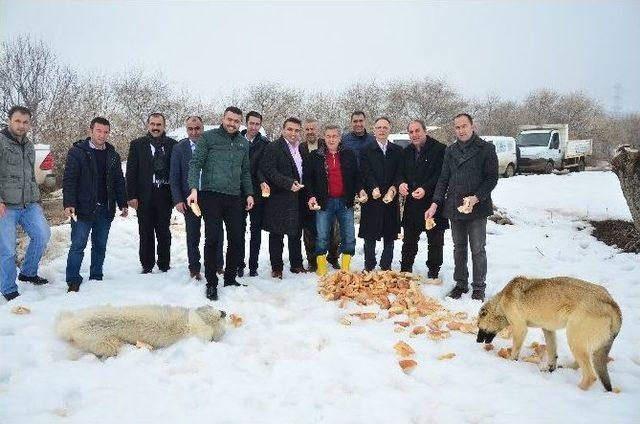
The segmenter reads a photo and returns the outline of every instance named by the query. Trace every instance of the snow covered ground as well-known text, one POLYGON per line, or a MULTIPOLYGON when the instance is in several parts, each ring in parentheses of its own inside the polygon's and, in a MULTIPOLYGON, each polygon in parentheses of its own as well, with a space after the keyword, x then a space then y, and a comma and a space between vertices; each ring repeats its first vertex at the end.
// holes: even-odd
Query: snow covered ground
MULTIPOLYGON (((515 274, 543 276, 570 275, 603 284, 622 307, 623 327, 613 346, 609 368, 614 387, 622 389, 620 394, 605 393, 599 381, 587 393, 578 389, 579 371, 560 369, 551 374, 540 372, 535 364, 502 360, 493 352, 485 352, 472 335, 453 332, 451 338, 438 342, 394 332, 392 320, 356 321, 350 327, 339 324, 346 311, 318 296, 314 276, 295 276, 286 272, 283 282, 270 280, 267 244, 263 243, 259 278, 243 278, 246 288, 221 289, 217 308, 244 316, 245 325, 230 329, 220 343, 204 344, 192 338, 154 352, 128 347, 116 358, 104 360, 80 352, 55 337, 53 327, 57 312, 108 303, 122 305, 151 303, 196 306, 206 303, 203 284, 188 279, 183 225, 173 225, 172 268, 167 274, 139 275, 137 224, 135 218, 116 218, 109 242, 104 281, 84 283, 80 293, 67 294, 64 276, 69 225, 55 227, 51 249, 43 262, 41 274, 53 282, 44 288, 20 284, 21 298, 0 306, 0 423, 379 423, 500 423, 529 422, 542 423, 640 423, 640 256, 617 251, 591 237, 587 219, 631 218, 613 173, 588 172, 564 175, 519 176, 500 180, 493 197, 496 204, 513 219, 515 226, 488 225, 488 295, 497 292, 515 274), (409 376, 401 372, 393 345, 403 339, 415 348, 418 367, 409 376), (9 310, 18 303, 33 310, 30 315, 14 315, 9 310), (438 355, 455 351, 456 358, 439 362, 438 355)), ((481 303, 468 298, 458 301, 443 298, 452 285, 452 243, 447 231, 443 287, 423 286, 424 293, 442 299, 445 307, 475 315, 481 303)), ((571 359, 563 332, 559 336, 560 364, 571 359)), ((416 272, 425 273, 426 241, 422 239, 416 272)), ((354 269, 363 267, 362 242, 358 240, 354 269)), ((541 330, 530 330, 526 344, 543 340, 541 330)), ((496 348, 510 346, 509 340, 495 339, 496 348)), ((395 265, 399 262, 400 242, 396 242, 395 265)), ((88 249, 82 275, 88 275, 88 249)), ((353 305, 348 311, 363 310, 353 305)))

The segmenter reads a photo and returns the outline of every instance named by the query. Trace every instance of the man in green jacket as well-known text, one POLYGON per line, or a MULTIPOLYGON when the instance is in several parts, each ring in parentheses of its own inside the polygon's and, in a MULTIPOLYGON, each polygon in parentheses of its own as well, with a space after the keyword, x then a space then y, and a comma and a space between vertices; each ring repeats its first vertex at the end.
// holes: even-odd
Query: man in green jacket
POLYGON ((227 231, 227 251, 224 278, 224 286, 242 286, 236 280, 240 249, 242 249, 242 222, 244 215, 242 208, 241 195, 246 195, 246 210, 250 210, 254 205, 249 155, 249 142, 238 132, 242 119, 242 111, 236 107, 230 106, 225 110, 220 128, 205 131, 193 154, 189 168, 189 185, 191 192, 186 201, 192 207, 199 204, 205 223, 205 240, 204 257, 205 277, 207 281, 206 297, 211 300, 217 300, 216 254, 217 250, 218 229, 223 221, 227 231), (197 189, 200 181, 200 191, 197 189))
POLYGON ((30 239, 18 279, 38 285, 47 284, 47 280, 37 275, 39 263, 50 237, 50 228, 44 216, 42 208, 38 203, 40 195, 34 172, 35 150, 33 143, 25 136, 30 129, 31 111, 25 107, 15 106, 8 111, 8 126, 0 132, 0 291, 8 302, 19 295, 16 280, 17 271, 15 262, 17 225, 21 226, 30 239))

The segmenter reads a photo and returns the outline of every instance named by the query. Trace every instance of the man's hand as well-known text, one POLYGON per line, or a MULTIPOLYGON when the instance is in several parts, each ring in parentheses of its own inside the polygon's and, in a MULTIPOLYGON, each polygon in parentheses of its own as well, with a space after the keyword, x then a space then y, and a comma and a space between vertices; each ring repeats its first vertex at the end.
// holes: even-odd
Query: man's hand
POLYGON ((433 218, 437 210, 437 206, 438 207, 436 203, 432 203, 430 207, 425 211, 425 220, 432 218, 433 218))
POLYGON ((318 205, 317 201, 315 197, 311 197, 308 202, 308 206, 310 210, 316 210, 316 206, 318 205))
POLYGON ((189 205, 189 206, 193 203, 198 203, 198 194, 196 189, 192 189, 190 194, 187 198, 187 205, 189 205))
POLYGON ((128 201, 128 206, 133 208, 137 210, 139 204, 138 203, 138 199, 132 199, 128 201))
POLYGON ((425 195, 426 193, 424 189, 422 188, 418 188, 411 193, 412 197, 418 200, 422 199, 425 195))
POLYGON ((470 208, 472 208, 477 204, 479 203, 479 199, 474 195, 467 197, 470 208))
POLYGON ((291 191, 296 192, 297 192, 303 188, 304 186, 297 181, 294 180, 293 185, 292 183, 291 191))
POLYGON ((186 210, 186 206, 184 202, 179 202, 175 207, 177 211, 178 211, 183 214, 185 214, 187 209, 186 210))
POLYGON ((120 215, 121 217, 126 218, 128 215, 128 208, 126 207, 124 207, 121 211, 120 215))
POLYGON ((246 205, 246 211, 248 211, 252 209, 254 205, 254 200, 252 196, 247 196, 246 205))
POLYGON ((399 186, 399 193, 403 196, 407 196, 409 192, 408 191, 408 187, 407 183, 401 183, 399 186))
POLYGON ((380 189, 377 187, 375 187, 372 191, 372 195, 373 199, 377 199, 381 197, 380 189))
POLYGON ((0 218, 4 217, 4 216, 6 213, 6 207, 4 203, 0 203, 0 218))
POLYGON ((68 207, 64 209, 64 211, 65 217, 70 218, 75 215, 75 208, 73 207, 68 207))
POLYGON ((362 204, 367 202, 368 198, 368 196, 365 190, 363 189, 359 191, 358 198, 358 202, 360 202, 362 204))

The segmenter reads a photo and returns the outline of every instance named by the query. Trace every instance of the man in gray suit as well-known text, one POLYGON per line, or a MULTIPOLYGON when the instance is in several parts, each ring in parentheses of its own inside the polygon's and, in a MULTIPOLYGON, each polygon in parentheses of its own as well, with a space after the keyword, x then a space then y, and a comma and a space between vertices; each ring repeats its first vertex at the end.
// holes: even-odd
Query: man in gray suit
POLYGON ((485 296, 487 265, 487 259, 485 250, 487 217, 493 213, 491 193, 498 183, 498 161, 494 145, 483 140, 475 132, 472 116, 463 112, 454 118, 455 142, 446 148, 441 173, 433 195, 433 203, 425 213, 425 219, 433 218, 438 208, 443 208, 444 217, 450 219, 454 249, 454 278, 456 285, 448 296, 458 300, 463 294, 468 292, 468 282, 469 272, 467 267, 468 245, 471 249, 473 266, 472 299, 483 301, 485 296))
MULTIPOLYGON (((174 149, 172 156, 170 180, 172 198, 176 209, 185 216, 185 225, 190 276, 198 280, 202 280, 201 269, 200 252, 199 248, 201 233, 201 216, 197 216, 186 204, 186 198, 190 193, 188 179, 189 163, 196 144, 203 134, 204 128, 202 118, 198 116, 189 116, 185 122, 188 137, 180 141, 174 149)), ((218 275, 222 274, 224 265, 223 252, 223 229, 221 224, 219 230, 218 245, 216 261, 218 275)))

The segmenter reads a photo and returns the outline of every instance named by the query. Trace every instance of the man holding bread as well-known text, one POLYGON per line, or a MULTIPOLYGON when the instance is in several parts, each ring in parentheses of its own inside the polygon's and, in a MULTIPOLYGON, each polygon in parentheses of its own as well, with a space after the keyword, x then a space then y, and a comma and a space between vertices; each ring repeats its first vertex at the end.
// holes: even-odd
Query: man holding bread
POLYGON ((407 129, 411 142, 403 151, 401 170, 399 174, 398 189, 400 195, 406 198, 402 222, 404 232, 401 262, 401 272, 412 272, 414 261, 418 251, 418 244, 421 234, 426 231, 428 244, 427 261, 428 279, 437 279, 443 260, 444 232, 449 227, 449 223, 440 210, 428 222, 424 218, 424 213, 431 204, 435 188, 441 171, 446 145, 434 139, 427 135, 425 123, 421 120, 413 120, 409 124, 407 129))
POLYGON ((425 213, 425 220, 435 217, 438 209, 442 209, 444 217, 450 219, 454 249, 454 279, 456 284, 448 296, 458 300, 463 294, 468 292, 468 284, 469 272, 467 267, 468 245, 471 249, 473 266, 472 299, 483 301, 485 296, 487 261, 485 248, 487 217, 493 213, 491 194, 498 182, 498 161, 494 145, 483 140, 474 131, 473 119, 469 114, 460 113, 454 119, 455 142, 446 148, 441 173, 433 197, 433 203, 425 213))
POLYGON ((216 272, 216 256, 218 252, 219 228, 223 220, 227 231, 227 246, 226 266, 224 274, 224 286, 241 286, 236 280, 239 253, 242 248, 242 236, 244 209, 249 210, 253 207, 254 201, 249 159, 249 142, 238 132, 242 119, 242 111, 231 105, 224 110, 221 127, 204 132, 193 153, 189 168, 189 186, 191 193, 187 198, 187 203, 190 207, 194 204, 200 208, 205 222, 205 247, 204 256, 205 278, 207 282, 206 297, 211 300, 218 300, 217 288, 218 278, 216 272), (246 196, 246 208, 241 202, 241 195, 246 196))

